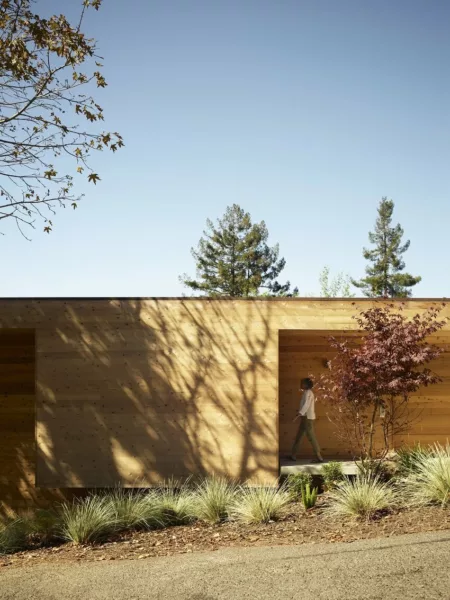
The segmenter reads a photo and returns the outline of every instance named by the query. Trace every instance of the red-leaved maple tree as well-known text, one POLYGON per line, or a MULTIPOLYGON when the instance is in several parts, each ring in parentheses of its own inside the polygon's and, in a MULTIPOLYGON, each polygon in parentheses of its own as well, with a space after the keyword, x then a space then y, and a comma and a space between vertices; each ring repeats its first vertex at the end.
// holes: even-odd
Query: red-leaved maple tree
POLYGON ((391 448, 395 436, 407 432, 416 417, 410 407, 410 395, 422 387, 437 383, 441 380, 427 365, 438 357, 442 351, 438 346, 429 342, 429 337, 441 329, 447 321, 438 318, 444 305, 433 306, 421 314, 417 314, 409 319, 403 313, 403 305, 377 305, 359 313, 354 317, 362 334, 357 344, 331 337, 328 341, 337 354, 328 364, 329 370, 321 376, 317 384, 318 396, 327 403, 329 408, 328 417, 337 425, 337 433, 347 444, 354 454, 359 453, 364 459, 385 456, 391 448))

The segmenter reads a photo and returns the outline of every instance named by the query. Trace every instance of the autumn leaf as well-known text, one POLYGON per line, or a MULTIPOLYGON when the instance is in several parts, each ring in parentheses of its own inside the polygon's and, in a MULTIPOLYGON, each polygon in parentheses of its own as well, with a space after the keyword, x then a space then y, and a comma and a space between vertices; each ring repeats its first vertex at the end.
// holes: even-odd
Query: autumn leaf
POLYGON ((97 175, 99 174, 91 173, 88 176, 88 181, 93 183, 96 184, 96 182, 100 180, 100 177, 97 175))

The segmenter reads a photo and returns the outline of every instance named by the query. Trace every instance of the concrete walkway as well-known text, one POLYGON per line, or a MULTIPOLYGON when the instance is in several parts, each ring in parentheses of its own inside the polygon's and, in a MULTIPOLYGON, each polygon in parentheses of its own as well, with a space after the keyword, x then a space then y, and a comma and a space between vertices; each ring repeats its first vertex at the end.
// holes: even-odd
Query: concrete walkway
POLYGON ((272 599, 281 600, 307 598, 318 600, 449 600, 450 596, 450 532, 415 535, 345 544, 322 544, 291 547, 232 549, 173 557, 131 561, 43 565, 15 568, 7 567, 0 570, 0 598, 6 600, 125 600, 157 599, 161 600, 272 599))
MULTIPOLYGON (((299 458, 294 463, 291 459, 284 457, 280 457, 280 475, 285 476, 302 472, 305 473, 309 473, 312 475, 321 475, 323 464, 329 463, 333 459, 326 459, 324 463, 315 463, 310 459, 299 458)), ((342 464, 342 470, 345 475, 356 475, 358 470, 356 463, 352 460, 334 459, 342 464)))

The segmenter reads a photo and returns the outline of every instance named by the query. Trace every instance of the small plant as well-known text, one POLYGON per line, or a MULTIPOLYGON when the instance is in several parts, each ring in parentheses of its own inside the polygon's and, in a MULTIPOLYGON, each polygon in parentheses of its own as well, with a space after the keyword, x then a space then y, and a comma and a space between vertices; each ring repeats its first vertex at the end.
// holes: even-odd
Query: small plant
POLYGON ((327 490, 333 489, 338 483, 344 479, 344 475, 343 470, 342 463, 334 461, 330 461, 330 462, 323 464, 321 469, 321 473, 324 481, 324 485, 327 490))
POLYGON ((303 489, 308 485, 312 486, 312 474, 305 472, 301 472, 293 474, 289 474, 287 478, 286 485, 293 499, 297 500, 301 498, 303 489))
POLYGON ((306 511, 314 507, 316 504, 318 492, 318 489, 316 488, 311 489, 309 482, 302 490, 301 497, 302 495, 302 501, 306 511))
POLYGON ((360 476, 366 479, 376 479, 380 481, 387 482, 393 477, 392 469, 386 460, 373 458, 371 459, 367 458, 360 461, 356 462, 357 469, 360 476))
POLYGON ((424 454, 418 457, 414 464, 414 467, 404 481, 402 486, 406 502, 413 505, 440 504, 444 507, 450 505, 450 443, 444 447, 437 444, 433 448, 428 454, 424 454))
POLYGON ((23 519, 29 534, 43 545, 50 545, 54 540, 59 538, 61 526, 61 519, 59 514, 52 510, 39 509, 23 519))
POLYGON ((109 498, 96 495, 91 495, 80 500, 75 500, 71 503, 62 504, 61 517, 61 537, 65 540, 78 544, 94 543, 103 540, 113 533, 117 528, 117 520, 114 508, 109 498))
POLYGON ((405 447, 397 450, 397 467, 399 475, 407 476, 414 472, 417 472, 418 468, 422 459, 425 457, 431 456, 433 453, 431 448, 424 448, 419 444, 417 444, 410 448, 405 447))
POLYGON ((193 491, 189 488, 187 483, 181 484, 171 480, 168 484, 162 486, 157 492, 155 498, 161 509, 163 522, 167 525, 181 525, 191 523, 196 517, 196 499, 193 491))
POLYGON ((396 495, 392 487, 389 483, 381 481, 380 478, 363 475, 359 475, 354 479, 346 478, 336 485, 335 489, 330 492, 329 496, 330 504, 328 510, 332 513, 352 517, 362 517, 369 519, 380 512, 392 508, 396 502, 396 495))
POLYGON ((163 523, 163 510, 156 496, 153 492, 145 492, 130 490, 125 490, 122 488, 118 488, 106 496, 106 500, 110 503, 110 506, 115 516, 118 529, 136 529, 140 528, 149 529, 160 527, 163 523))
POLYGON ((284 508, 288 505, 291 500, 291 493, 284 487, 279 488, 275 487, 246 487, 239 488, 232 509, 232 516, 239 522, 246 524, 266 523, 270 521, 278 520, 282 515, 284 508))
POLYGON ((234 484, 223 478, 215 477, 207 478, 197 487, 194 500, 194 508, 195 516, 202 520, 212 524, 220 522, 226 519, 228 515, 236 493, 236 488, 234 484))
POLYGON ((15 552, 21 551, 26 549, 28 544, 28 530, 26 522, 22 519, 18 517, 13 517, 2 523, 0 523, 0 554, 9 554, 15 552))

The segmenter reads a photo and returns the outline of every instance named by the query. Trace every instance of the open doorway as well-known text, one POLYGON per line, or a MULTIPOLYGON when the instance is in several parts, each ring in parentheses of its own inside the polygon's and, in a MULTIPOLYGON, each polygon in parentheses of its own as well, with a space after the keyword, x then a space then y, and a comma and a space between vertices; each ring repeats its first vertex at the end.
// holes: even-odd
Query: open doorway
MULTIPOLYGON (((280 465, 286 464, 285 458, 289 456, 299 421, 293 423, 293 419, 297 413, 300 401, 299 387, 302 378, 311 376, 315 380, 327 369, 327 361, 333 358, 334 353, 327 339, 332 335, 338 338, 354 338, 360 335, 359 331, 345 330, 279 330, 279 433, 280 465)), ((350 451, 336 435, 334 425, 327 416, 327 408, 318 401, 316 407, 316 434, 321 447, 324 459, 350 459, 351 455, 350 451)), ((298 449, 297 455, 299 464, 308 464, 314 455, 308 440, 304 437, 298 449)))
POLYGON ((33 329, 0 329, 0 426, 2 442, 0 446, 0 513, 12 507, 19 508, 26 505, 26 500, 35 484, 35 333, 33 329))

